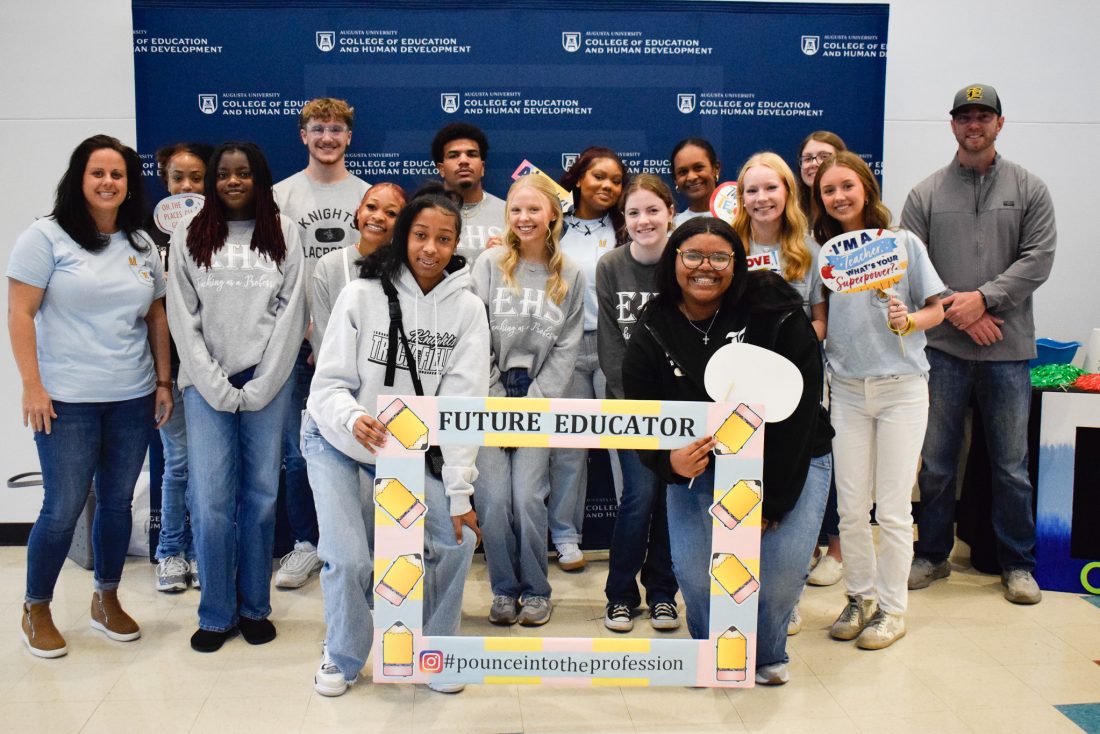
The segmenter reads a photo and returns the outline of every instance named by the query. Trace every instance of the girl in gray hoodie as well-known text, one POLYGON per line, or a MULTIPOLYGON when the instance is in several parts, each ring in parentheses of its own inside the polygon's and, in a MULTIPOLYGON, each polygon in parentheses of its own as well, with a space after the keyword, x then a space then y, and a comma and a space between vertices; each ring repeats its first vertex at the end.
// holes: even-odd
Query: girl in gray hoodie
MULTIPOLYGON (((483 305, 469 289, 469 272, 462 257, 453 255, 460 236, 461 216, 453 201, 437 193, 415 197, 396 219, 392 244, 372 254, 361 267, 360 277, 343 288, 335 301, 318 357, 303 429, 302 449, 315 499, 320 532, 318 553, 324 564, 320 577, 325 602, 326 640, 321 664, 315 676, 315 689, 323 695, 341 696, 365 664, 373 642, 373 618, 370 605, 373 563, 368 531, 372 527, 375 450, 386 442, 387 428, 374 417, 378 394, 414 394, 414 384, 400 344, 390 346, 389 302, 383 287, 383 278, 393 285, 401 309, 403 325, 425 395, 484 397, 488 392, 489 336, 483 305), (395 369, 387 385, 387 363, 392 346, 396 347, 395 369), (363 469, 372 479, 361 489, 359 469, 363 469)), ((442 446, 442 478, 425 471, 424 582, 423 634, 430 636, 450 636, 458 633, 464 584, 479 534, 478 519, 471 506, 476 470, 476 446, 442 446)), ((434 690, 452 693, 462 689, 458 684, 429 684, 434 690)))

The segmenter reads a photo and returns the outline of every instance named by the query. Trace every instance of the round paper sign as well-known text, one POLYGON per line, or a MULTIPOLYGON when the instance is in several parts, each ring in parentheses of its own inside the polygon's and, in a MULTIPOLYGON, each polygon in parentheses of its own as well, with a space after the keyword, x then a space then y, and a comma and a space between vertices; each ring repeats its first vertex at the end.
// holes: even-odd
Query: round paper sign
POLYGON ((908 264, 906 247, 897 241, 897 233, 884 229, 866 229, 844 233, 832 238, 822 246, 817 260, 823 282, 830 290, 840 293, 852 293, 868 290, 886 291, 900 281, 908 264))
POLYGON ((163 233, 171 235, 180 221, 186 217, 200 210, 204 201, 203 195, 194 193, 182 193, 164 198, 157 204, 154 210, 154 220, 156 225, 163 233))
POLYGON ((765 421, 771 423, 783 421, 793 412, 802 396, 803 388, 803 378, 797 367, 783 356, 758 346, 742 343, 732 343, 719 348, 707 363, 704 375, 704 385, 709 396, 717 402, 741 402, 765 405, 765 421))
POLYGON ((710 211, 713 216, 731 224, 737 212, 738 205, 737 200, 737 181, 728 181, 718 185, 712 194, 710 201, 710 211))

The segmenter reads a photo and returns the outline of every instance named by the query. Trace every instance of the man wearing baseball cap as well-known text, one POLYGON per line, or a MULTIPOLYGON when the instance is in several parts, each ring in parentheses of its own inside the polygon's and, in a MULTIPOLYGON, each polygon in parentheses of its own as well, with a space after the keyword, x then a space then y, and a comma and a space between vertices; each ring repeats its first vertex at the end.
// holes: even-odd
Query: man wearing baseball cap
POLYGON ((954 94, 950 125, 959 146, 952 161, 916 186, 907 197, 900 224, 925 240, 933 265, 951 291, 942 301, 947 311, 944 323, 928 332, 929 388, 929 421, 923 448, 919 483, 921 504, 909 588, 918 589, 950 574, 948 557, 953 546, 956 474, 963 435, 964 412, 973 394, 985 425, 993 480, 993 525, 1005 596, 1012 603, 1035 604, 1042 596, 1033 576, 1035 531, 1032 505, 1033 489, 1028 475, 1027 434, 1031 390, 1028 360, 1036 355, 1031 293, 1047 279, 1053 262, 1056 239, 1054 208, 1046 186, 1039 178, 997 154, 994 143, 1004 124, 1000 94, 989 84, 970 84, 954 94))

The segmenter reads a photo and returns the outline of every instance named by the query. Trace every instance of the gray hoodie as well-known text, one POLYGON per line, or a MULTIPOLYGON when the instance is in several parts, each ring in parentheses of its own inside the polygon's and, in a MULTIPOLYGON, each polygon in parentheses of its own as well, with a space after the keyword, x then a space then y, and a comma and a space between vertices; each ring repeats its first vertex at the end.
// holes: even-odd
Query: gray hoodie
MULTIPOLYGON (((411 395, 415 393, 401 345, 397 344, 398 366, 393 387, 384 385, 389 342, 389 302, 378 279, 355 279, 339 292, 319 352, 307 408, 324 438, 335 448, 360 463, 375 464, 375 457, 353 437, 352 428, 361 415, 376 415, 378 394, 411 395)), ((395 284, 402 311, 402 320, 425 395, 484 397, 488 389, 489 361, 489 333, 483 305, 469 289, 469 272, 466 267, 445 277, 431 292, 424 294, 406 266, 395 284)), ((450 515, 461 515, 471 510, 477 446, 442 446, 444 487, 450 500, 450 515)))
POLYGON ((305 291, 302 250, 297 227, 288 219, 280 215, 280 222, 288 253, 281 266, 250 248, 255 220, 229 222, 226 243, 213 256, 210 270, 196 264, 185 243, 191 219, 180 223, 171 237, 167 306, 170 330, 180 355, 179 388, 194 386, 213 409, 229 412, 262 410, 285 384, 293 367, 306 327, 305 291), (228 377, 255 366, 254 376, 241 390, 230 385, 228 377))
POLYGON ((570 383, 583 331, 585 284, 583 274, 571 259, 564 257, 562 274, 568 289, 564 300, 559 306, 545 293, 549 271, 545 266, 521 260, 515 271, 516 289, 505 282, 500 262, 507 252, 506 247, 495 247, 482 254, 474 265, 474 289, 488 311, 491 329, 492 356, 489 395, 503 397, 506 393, 501 383, 501 372, 514 368, 525 368, 533 380, 528 392, 529 397, 557 398, 562 396, 570 383))
POLYGON ((357 245, 351 245, 328 253, 318 261, 312 275, 311 283, 313 327, 310 338, 314 354, 318 354, 331 313, 333 305, 340 291, 351 282, 358 278, 359 268, 355 265, 361 258, 357 245))

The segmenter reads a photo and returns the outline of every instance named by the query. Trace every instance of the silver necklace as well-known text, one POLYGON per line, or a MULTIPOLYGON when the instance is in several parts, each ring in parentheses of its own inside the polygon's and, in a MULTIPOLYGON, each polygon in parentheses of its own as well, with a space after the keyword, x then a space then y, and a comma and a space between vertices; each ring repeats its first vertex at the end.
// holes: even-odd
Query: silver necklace
POLYGON ((476 216, 485 201, 484 193, 481 200, 474 204, 463 204, 460 210, 463 219, 468 220, 476 216))
POLYGON ((714 313, 705 331, 700 328, 685 314, 686 319, 690 326, 703 335, 703 339, 702 340, 705 345, 709 344, 709 332, 713 326, 715 320, 720 308, 714 313))

